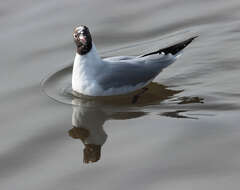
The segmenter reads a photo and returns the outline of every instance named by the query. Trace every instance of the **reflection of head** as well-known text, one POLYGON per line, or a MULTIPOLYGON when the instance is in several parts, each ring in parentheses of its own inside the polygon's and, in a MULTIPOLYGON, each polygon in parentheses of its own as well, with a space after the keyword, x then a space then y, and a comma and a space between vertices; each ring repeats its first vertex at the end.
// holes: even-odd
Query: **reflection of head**
POLYGON ((68 131, 69 135, 70 136, 75 139, 80 139, 83 143, 85 147, 83 151, 83 159, 84 163, 96 162, 100 159, 101 153, 101 146, 103 145, 97 144, 86 144, 87 139, 91 134, 89 130, 81 127, 74 127, 68 131))
POLYGON ((96 162, 100 159, 101 155, 101 145, 90 144, 86 144, 83 153, 84 151, 84 157, 83 159, 84 163, 96 162))

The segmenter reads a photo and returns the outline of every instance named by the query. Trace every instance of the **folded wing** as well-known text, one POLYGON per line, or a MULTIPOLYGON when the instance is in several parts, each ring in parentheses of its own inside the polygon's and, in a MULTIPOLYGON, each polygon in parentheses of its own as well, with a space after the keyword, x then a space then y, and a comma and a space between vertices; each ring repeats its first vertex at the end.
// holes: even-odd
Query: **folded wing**
POLYGON ((176 60, 175 56, 168 54, 170 55, 154 55, 142 57, 137 57, 129 59, 122 60, 118 60, 114 59, 114 61, 106 60, 104 60, 106 66, 99 76, 99 83, 104 90, 106 90, 110 88, 119 88, 125 86, 135 86, 142 82, 143 87, 145 83, 147 83, 154 79, 162 70, 162 69, 166 67, 172 63, 176 60))

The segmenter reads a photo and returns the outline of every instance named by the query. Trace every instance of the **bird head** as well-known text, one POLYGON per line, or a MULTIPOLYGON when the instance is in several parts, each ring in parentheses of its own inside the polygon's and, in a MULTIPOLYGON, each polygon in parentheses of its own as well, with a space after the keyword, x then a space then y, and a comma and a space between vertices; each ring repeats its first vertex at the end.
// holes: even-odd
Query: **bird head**
POLYGON ((87 54, 91 49, 92 47, 92 40, 90 32, 88 28, 88 27, 81 25, 77 27, 74 30, 73 35, 74 41, 77 47, 77 52, 81 55, 87 54))

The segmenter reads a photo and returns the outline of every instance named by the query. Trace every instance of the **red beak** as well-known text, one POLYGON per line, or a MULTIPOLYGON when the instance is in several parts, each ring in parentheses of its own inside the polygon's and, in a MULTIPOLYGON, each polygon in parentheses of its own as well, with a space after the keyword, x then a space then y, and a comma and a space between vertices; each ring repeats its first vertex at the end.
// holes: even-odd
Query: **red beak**
POLYGON ((86 37, 82 35, 80 35, 79 38, 80 42, 85 45, 87 42, 86 37))

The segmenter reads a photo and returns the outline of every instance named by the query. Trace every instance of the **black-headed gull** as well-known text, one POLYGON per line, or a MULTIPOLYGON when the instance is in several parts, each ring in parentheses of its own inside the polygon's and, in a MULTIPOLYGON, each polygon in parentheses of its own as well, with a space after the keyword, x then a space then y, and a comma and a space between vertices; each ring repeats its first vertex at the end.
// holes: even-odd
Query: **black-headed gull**
POLYGON ((166 48, 160 49, 160 50, 143 55, 137 56, 120 56, 101 59, 97 52, 88 28, 85 26, 80 26, 74 29, 73 35, 77 50, 74 62, 72 78, 72 88, 75 92, 91 96, 104 96, 117 95, 129 93, 142 88, 149 84, 162 70, 174 62, 180 54, 181 51, 197 37, 192 37, 182 42, 166 48))

